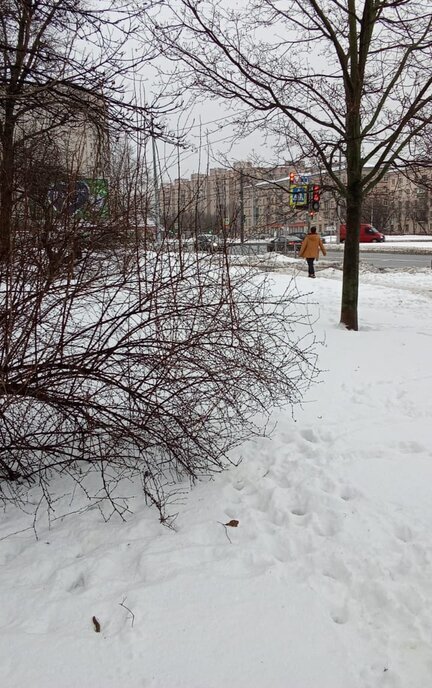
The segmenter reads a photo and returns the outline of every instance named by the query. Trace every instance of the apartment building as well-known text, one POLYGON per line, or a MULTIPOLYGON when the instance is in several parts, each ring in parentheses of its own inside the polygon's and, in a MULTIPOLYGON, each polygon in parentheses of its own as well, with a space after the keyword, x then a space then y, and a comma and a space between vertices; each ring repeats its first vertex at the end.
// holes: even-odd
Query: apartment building
POLYGON ((259 167, 247 162, 236 162, 231 169, 221 168, 212 168, 205 174, 192 174, 190 179, 179 179, 163 184, 161 188, 161 216, 165 218, 165 225, 178 228, 182 216, 195 219, 200 229, 210 228, 214 231, 224 231, 234 236, 243 231, 246 236, 255 236, 268 231, 271 227, 282 228, 293 214, 289 204, 288 188, 285 181, 290 170, 290 166, 286 164, 275 167, 259 167))
POLYGON ((93 219, 101 216, 106 217, 108 212, 108 182, 110 158, 109 139, 103 100, 94 94, 86 94, 77 101, 68 100, 68 93, 66 89, 55 97, 48 94, 40 95, 38 100, 31 101, 28 108, 19 108, 14 133, 14 143, 15 151, 13 163, 14 180, 13 207, 12 213, 22 228, 27 221, 40 220, 46 210, 53 208, 58 215, 79 219, 93 219))
MULTIPOLYGON (((178 179, 163 185, 161 214, 173 225, 177 226, 175 218, 180 217, 188 210, 196 218, 206 218, 205 226, 198 226, 201 230, 210 228, 214 231, 223 230, 234 236, 238 236, 241 228, 246 238, 285 231, 305 231, 312 221, 320 233, 336 228, 345 221, 345 203, 332 189, 332 185, 325 175, 304 170, 295 170, 296 174, 307 174, 312 182, 319 183, 322 187, 320 210, 311 217, 309 211, 292 209, 289 202, 289 177, 292 167, 288 164, 272 167, 258 167, 246 162, 238 162, 231 169, 219 168, 210 169, 208 174, 193 174, 190 179, 178 179)), ((432 173, 418 175, 417 180, 413 181, 402 171, 388 172, 364 201, 362 221, 376 225, 380 230, 389 233, 432 233, 431 191, 432 185, 432 173)), ((346 180, 346 171, 341 169, 340 174, 342 181, 346 180)))
POLYGON ((418 170, 415 176, 415 181, 402 172, 389 172, 386 176, 386 193, 375 198, 378 205, 381 200, 387 211, 386 230, 391 233, 410 234, 432 234, 432 171, 426 171, 418 170))
POLYGON ((68 174, 99 175, 106 173, 109 165, 109 139, 104 100, 95 93, 76 94, 66 87, 59 87, 57 95, 42 94, 35 101, 31 100, 28 107, 19 109, 15 126, 15 145, 31 155, 32 151, 44 155, 47 162, 56 158, 68 174))
MULTIPOLYGON (((402 170, 388 171, 368 196, 364 198, 363 207, 362 222, 372 224, 385 233, 396 234, 432 234, 432 172, 419 170, 415 173, 412 169, 408 171, 402 170)), ((345 222, 346 218, 344 201, 331 189, 331 185, 324 175, 312 175, 311 179, 322 185, 320 209, 311 220, 317 227, 320 232, 332 229, 336 230, 339 224, 345 222)), ((346 182, 346 171, 342 169, 340 173, 342 181, 346 182)), ((366 167, 365 173, 371 169, 366 167)))

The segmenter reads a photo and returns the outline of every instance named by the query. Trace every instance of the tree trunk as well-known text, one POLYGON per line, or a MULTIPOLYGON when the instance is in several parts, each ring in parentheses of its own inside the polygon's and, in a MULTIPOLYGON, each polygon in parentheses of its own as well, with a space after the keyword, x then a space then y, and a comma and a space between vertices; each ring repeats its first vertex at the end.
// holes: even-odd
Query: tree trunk
POLYGON ((352 189, 351 194, 348 185, 347 206, 347 216, 346 220, 347 228, 344 252, 343 271, 343 281, 341 311, 341 318, 340 322, 349 330, 358 330, 358 300, 359 278, 359 237, 361 206, 361 193, 359 184, 352 189))
POLYGON ((8 111, 10 108, 7 103, 5 115, 4 128, 1 143, 0 187, 0 261, 7 260, 10 256, 12 245, 12 225, 13 203, 13 181, 14 159, 14 134, 13 113, 8 111))
POLYGON ((342 296, 340 323, 350 330, 358 331, 358 299, 359 277, 359 237, 362 206, 362 169, 360 139, 358 134, 360 130, 360 116, 353 107, 347 118, 347 129, 348 133, 347 148, 347 194, 346 198, 347 208, 346 223, 347 227, 344 251, 342 296))

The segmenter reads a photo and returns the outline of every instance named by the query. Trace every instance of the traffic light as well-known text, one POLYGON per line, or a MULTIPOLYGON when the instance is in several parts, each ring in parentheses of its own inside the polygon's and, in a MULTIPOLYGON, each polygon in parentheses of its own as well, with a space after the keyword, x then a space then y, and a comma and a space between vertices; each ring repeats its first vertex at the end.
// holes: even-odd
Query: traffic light
POLYGON ((319 185, 314 184, 312 187, 312 196, 310 204, 310 207, 312 211, 317 212, 319 211, 321 190, 319 185))
POLYGON ((295 172, 290 172, 289 175, 289 179, 291 184, 293 184, 295 180, 295 172))

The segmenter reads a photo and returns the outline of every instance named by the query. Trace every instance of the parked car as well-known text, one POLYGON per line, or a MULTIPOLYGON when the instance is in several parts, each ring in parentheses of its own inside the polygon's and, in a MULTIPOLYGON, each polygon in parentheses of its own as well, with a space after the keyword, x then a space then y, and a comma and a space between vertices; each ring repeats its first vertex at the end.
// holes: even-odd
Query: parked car
MULTIPOLYGON (((360 232, 359 241, 363 243, 384 242, 385 240, 385 235, 369 224, 360 224, 360 232)), ((346 224, 340 224, 340 242, 343 243, 346 238, 346 224)))
POLYGON ((336 230, 332 229, 330 230, 324 230, 321 234, 321 238, 324 244, 325 243, 336 243, 337 239, 337 237, 336 230))
POLYGON ((287 236, 280 236, 272 239, 268 242, 267 247, 267 252, 278 252, 285 253, 291 251, 295 251, 300 249, 303 239, 301 236, 295 235, 291 235, 287 236))
POLYGON ((223 245, 219 242, 218 237, 210 234, 202 234, 196 236, 194 246, 195 250, 198 251, 214 252, 222 249, 223 245))

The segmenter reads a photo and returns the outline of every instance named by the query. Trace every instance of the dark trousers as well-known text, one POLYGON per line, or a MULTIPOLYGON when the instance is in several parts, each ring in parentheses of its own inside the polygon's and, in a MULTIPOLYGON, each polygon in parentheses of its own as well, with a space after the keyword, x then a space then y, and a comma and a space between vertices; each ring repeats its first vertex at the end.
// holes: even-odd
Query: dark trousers
POLYGON ((308 272, 309 276, 314 275, 315 275, 314 266, 314 262, 315 258, 306 258, 308 266, 308 272))

